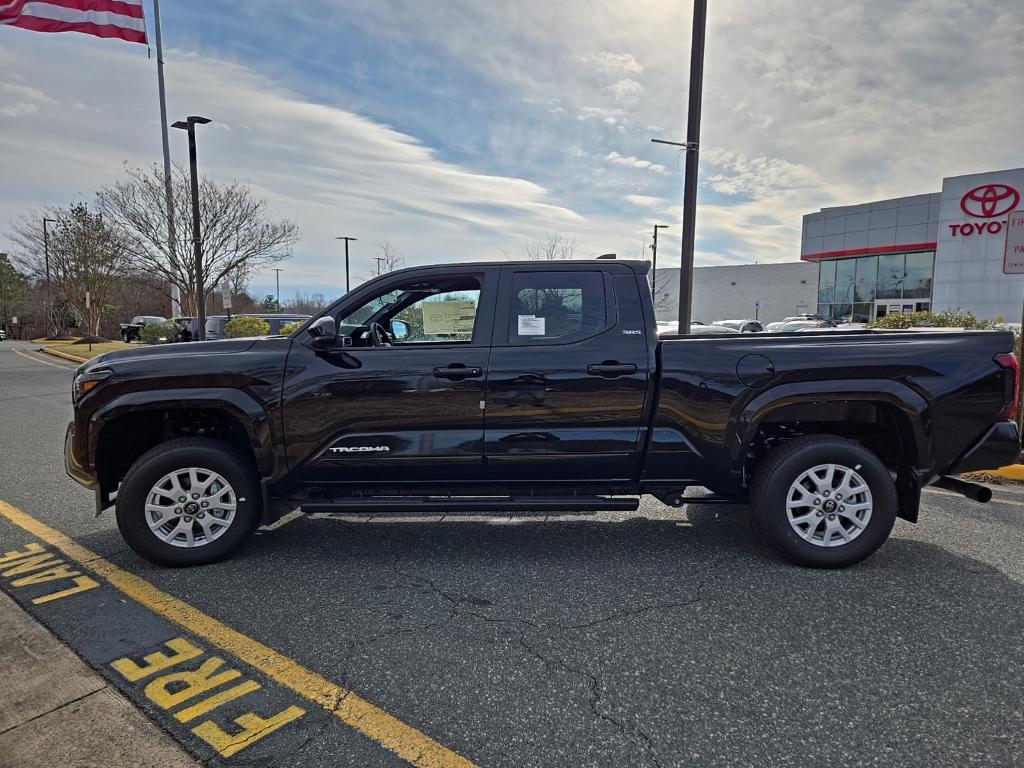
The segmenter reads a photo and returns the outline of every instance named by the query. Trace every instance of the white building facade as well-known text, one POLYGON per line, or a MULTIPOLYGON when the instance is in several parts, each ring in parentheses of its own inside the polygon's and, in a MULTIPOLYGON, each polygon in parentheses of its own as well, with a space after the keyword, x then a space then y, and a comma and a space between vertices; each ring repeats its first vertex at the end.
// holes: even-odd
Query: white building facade
MULTIPOLYGON (((697 267, 694 272, 692 319, 706 323, 728 319, 756 319, 766 322, 776 321, 793 315, 815 311, 817 301, 818 265, 806 262, 779 263, 729 266, 697 267)), ((658 321, 676 321, 678 317, 679 268, 662 269, 658 268, 655 307, 658 321)))
POLYGON ((1020 245, 1024 228, 1024 168, 945 178, 940 192, 826 209, 804 216, 801 261, 818 265, 817 312, 833 318, 868 321, 893 312, 964 310, 984 319, 1019 322, 1024 301, 1024 246, 1020 245))

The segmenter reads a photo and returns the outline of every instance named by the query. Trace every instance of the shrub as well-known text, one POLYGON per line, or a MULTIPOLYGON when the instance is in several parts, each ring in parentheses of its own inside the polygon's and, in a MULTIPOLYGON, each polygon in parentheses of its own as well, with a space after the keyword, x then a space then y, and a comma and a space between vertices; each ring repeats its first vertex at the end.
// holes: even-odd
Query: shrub
POLYGON ((992 329, 995 325, 990 321, 977 319, 971 312, 955 311, 948 311, 934 314, 925 311, 910 313, 895 313, 884 316, 871 323, 869 327, 889 329, 904 329, 914 327, 945 327, 969 329, 992 329))
POLYGON ((167 343, 175 341, 177 337, 178 328, 173 322, 165 321, 166 322, 154 323, 143 326, 139 331, 139 337, 142 342, 148 344, 152 344, 167 343))
POLYGON ((279 333, 282 335, 286 335, 290 334, 302 326, 306 322, 303 320, 297 320, 286 324, 281 327, 279 333))
POLYGON ((268 322, 261 318, 253 316, 239 316, 232 319, 226 324, 224 333, 225 338, 232 338, 262 336, 270 334, 270 326, 268 322))

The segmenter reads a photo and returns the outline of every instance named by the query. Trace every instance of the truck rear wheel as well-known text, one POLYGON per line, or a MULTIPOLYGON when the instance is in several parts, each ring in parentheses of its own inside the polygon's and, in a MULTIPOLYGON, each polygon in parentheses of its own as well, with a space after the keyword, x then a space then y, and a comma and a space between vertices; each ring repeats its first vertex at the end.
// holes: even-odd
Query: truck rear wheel
POLYGON ((117 524, 124 539, 139 555, 157 564, 173 566, 201 565, 221 559, 241 545, 255 529, 259 520, 259 501, 252 462, 228 444, 208 438, 179 438, 157 446, 140 457, 129 470, 119 490, 116 505, 117 524))
POLYGON ((886 467, 873 453, 857 442, 840 437, 813 435, 793 439, 771 452, 757 470, 751 488, 751 501, 756 523, 772 544, 789 559, 801 565, 823 568, 839 568, 859 562, 877 550, 890 534, 896 517, 897 499, 894 483, 886 467))

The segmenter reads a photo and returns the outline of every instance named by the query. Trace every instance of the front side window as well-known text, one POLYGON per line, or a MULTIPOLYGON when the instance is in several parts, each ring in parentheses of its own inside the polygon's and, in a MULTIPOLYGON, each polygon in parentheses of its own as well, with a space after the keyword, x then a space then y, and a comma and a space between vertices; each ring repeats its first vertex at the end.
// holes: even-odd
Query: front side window
POLYGON ((516 272, 513 277, 512 296, 509 318, 509 342, 518 345, 569 343, 593 336, 605 327, 607 321, 603 274, 599 272, 516 272))
POLYGON ((453 342, 468 342, 472 339, 481 290, 475 289, 450 291, 427 296, 404 308, 392 318, 392 331, 398 344, 453 342))

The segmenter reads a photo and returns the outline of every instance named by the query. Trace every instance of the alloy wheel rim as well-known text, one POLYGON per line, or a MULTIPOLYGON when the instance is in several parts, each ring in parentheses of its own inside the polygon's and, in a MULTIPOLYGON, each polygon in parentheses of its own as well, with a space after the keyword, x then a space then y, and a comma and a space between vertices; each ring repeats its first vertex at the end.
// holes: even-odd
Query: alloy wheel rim
POLYGON ((145 518, 151 532, 162 542, 179 548, 196 548, 205 546, 221 537, 231 526, 235 518, 237 507, 237 497, 230 483, 220 474, 212 470, 199 467, 188 467, 175 470, 165 475, 153 485, 147 496, 145 506, 145 518))
POLYGON ((815 546, 829 548, 847 545, 860 536, 867 527, 872 514, 873 502, 870 488, 858 471, 861 465, 852 468, 839 464, 830 463, 815 466, 803 472, 791 485, 787 495, 786 508, 788 523, 801 539, 815 546))

